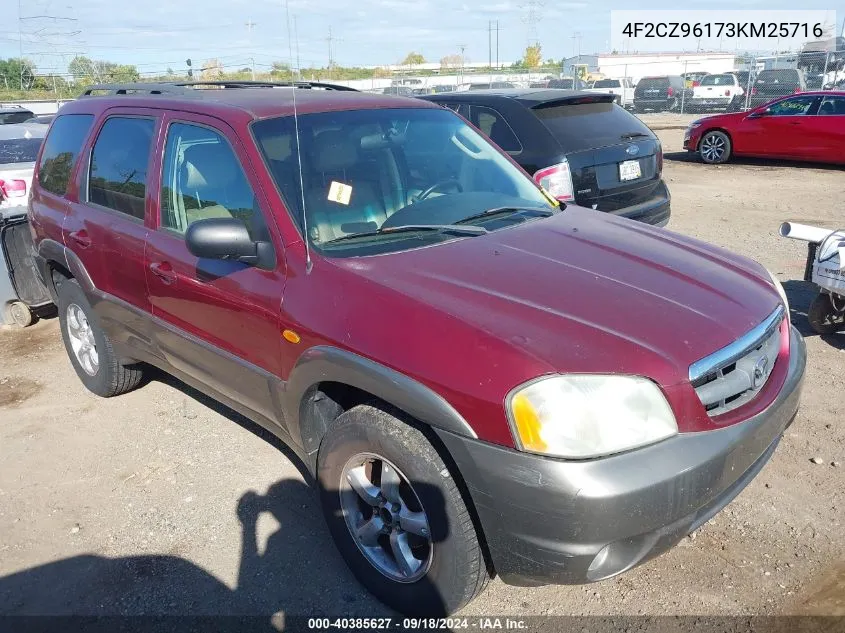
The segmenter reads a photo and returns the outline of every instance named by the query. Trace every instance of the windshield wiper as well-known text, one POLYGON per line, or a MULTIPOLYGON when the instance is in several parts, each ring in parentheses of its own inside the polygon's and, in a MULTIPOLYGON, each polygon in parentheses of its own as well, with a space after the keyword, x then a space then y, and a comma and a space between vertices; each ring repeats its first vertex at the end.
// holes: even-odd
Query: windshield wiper
POLYGON ((536 208, 528 207, 524 208, 514 207, 499 207, 486 210, 459 220, 455 224, 461 225, 482 218, 503 214, 514 214, 524 212, 530 212, 537 213, 545 217, 553 215, 556 211, 552 209, 536 208))
POLYGON ((625 133, 620 136, 621 139, 629 139, 645 137, 649 137, 649 134, 641 132, 631 132, 629 133, 625 133))
POLYGON ((417 225, 402 225, 394 227, 384 227, 374 231, 345 235, 325 242, 324 244, 330 244, 357 238, 375 236, 402 232, 425 231, 430 231, 442 233, 454 233, 462 235, 470 235, 474 236, 481 235, 488 233, 487 229, 481 227, 452 225, 433 225, 419 224, 417 225))

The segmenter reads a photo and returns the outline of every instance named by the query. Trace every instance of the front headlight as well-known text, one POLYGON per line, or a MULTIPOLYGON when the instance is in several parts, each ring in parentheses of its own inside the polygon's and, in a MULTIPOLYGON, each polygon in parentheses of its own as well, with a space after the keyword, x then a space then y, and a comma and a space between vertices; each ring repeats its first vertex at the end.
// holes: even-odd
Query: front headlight
POLYGON ((778 292, 785 308, 787 321, 791 323, 790 309, 788 299, 782 284, 772 271, 767 270, 773 285, 778 292))
POLYGON ((635 376, 572 374, 543 378, 513 390, 506 401, 507 412, 518 448, 524 451, 559 457, 581 459, 603 456, 651 444, 677 434, 677 424, 671 409, 663 394, 656 384, 646 378, 635 376))

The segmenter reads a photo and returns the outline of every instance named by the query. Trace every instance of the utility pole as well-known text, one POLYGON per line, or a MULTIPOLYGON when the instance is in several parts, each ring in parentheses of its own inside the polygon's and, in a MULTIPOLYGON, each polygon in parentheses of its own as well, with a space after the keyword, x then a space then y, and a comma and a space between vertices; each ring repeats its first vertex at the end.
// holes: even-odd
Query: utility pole
POLYGON ((496 70, 499 70, 499 22, 500 21, 496 20, 496 70))
MULTIPOLYGON (((291 31, 291 24, 289 8, 289 4, 288 0, 285 0, 286 21, 289 55, 289 62, 292 66, 293 60, 292 44, 291 31)), ((293 68, 291 68, 291 78, 293 81, 293 68)))
POLYGON ((463 84, 464 76, 464 53, 466 46, 465 44, 459 44, 458 47, 461 52, 461 58, 460 79, 460 83, 463 84))
MULTIPOLYGON (((248 32, 248 39, 250 50, 252 50, 252 40, 251 35, 253 27, 257 25, 253 21, 249 20, 244 24, 247 28, 248 32)), ((255 81, 255 67, 254 58, 250 58, 251 60, 251 72, 252 80, 255 81)))
POLYGON ((22 5, 21 0, 18 0, 18 12, 19 34, 19 73, 20 89, 23 90, 23 57, 22 34, 22 5))
POLYGON ((492 21, 488 21, 488 59, 489 81, 489 86, 487 87, 492 87, 493 74, 492 73, 492 21))
POLYGON ((540 0, 527 0, 526 4, 520 5, 520 8, 525 8, 527 12, 523 19, 527 26, 527 38, 529 46, 537 46, 539 43, 537 32, 537 24, 540 20, 539 9, 543 7, 544 3, 540 0))
POLYGON ((329 78, 331 78, 332 69, 334 62, 333 58, 332 41, 337 38, 333 38, 331 26, 329 26, 328 31, 328 37, 325 39, 328 43, 328 68, 329 78))
POLYGON ((294 15, 294 33, 296 53, 297 76, 298 80, 302 80, 301 73, 301 68, 299 47, 298 34, 298 28, 297 17, 298 16, 294 15))

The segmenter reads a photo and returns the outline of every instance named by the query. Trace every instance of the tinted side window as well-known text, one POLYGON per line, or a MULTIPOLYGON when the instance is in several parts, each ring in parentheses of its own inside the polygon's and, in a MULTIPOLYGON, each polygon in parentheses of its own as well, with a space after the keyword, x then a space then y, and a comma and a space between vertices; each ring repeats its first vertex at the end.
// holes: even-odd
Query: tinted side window
MULTIPOLYGON (((213 218, 236 218, 242 220, 255 240, 269 241, 270 237, 253 191, 233 150, 224 137, 209 128, 183 123, 172 123, 169 128, 164 157, 161 198, 161 226, 183 234, 194 221, 213 218)), ((281 135, 267 140, 263 149, 271 154, 273 162, 292 163, 295 159, 292 150, 292 138, 281 135)))
POLYGON ((501 113, 491 108, 483 106, 471 105, 471 119, 473 124, 477 127, 489 138, 502 149, 509 152, 517 152, 523 149, 515 134, 501 113))
POLYGON ((94 119, 93 115, 83 114, 59 115, 54 122, 45 143, 38 168, 37 179, 42 188, 54 194, 65 195, 72 168, 91 127, 94 119))
POLYGON ((89 174, 88 201, 143 220, 146 189, 147 171, 155 122, 151 119, 128 117, 111 117, 105 122, 93 147, 89 174))
POLYGON ((845 115, 845 97, 839 96, 825 96, 819 108, 818 114, 823 116, 830 115, 845 115))

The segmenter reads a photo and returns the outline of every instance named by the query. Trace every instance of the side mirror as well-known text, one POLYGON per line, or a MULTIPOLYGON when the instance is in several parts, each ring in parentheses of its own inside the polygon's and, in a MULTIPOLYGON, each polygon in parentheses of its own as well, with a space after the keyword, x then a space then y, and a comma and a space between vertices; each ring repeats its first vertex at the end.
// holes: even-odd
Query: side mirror
POLYGON ((243 221, 233 218, 211 218, 194 222, 188 228, 185 235, 186 244, 190 252, 198 258, 232 260, 271 270, 275 265, 275 255, 271 243, 254 241, 243 221))
POLYGON ((754 119, 763 117, 767 115, 767 110, 757 110, 750 112, 747 116, 747 118, 754 119))

